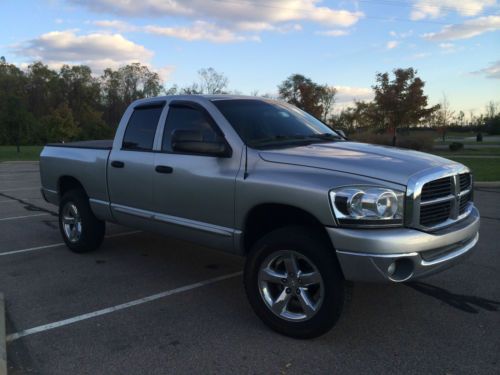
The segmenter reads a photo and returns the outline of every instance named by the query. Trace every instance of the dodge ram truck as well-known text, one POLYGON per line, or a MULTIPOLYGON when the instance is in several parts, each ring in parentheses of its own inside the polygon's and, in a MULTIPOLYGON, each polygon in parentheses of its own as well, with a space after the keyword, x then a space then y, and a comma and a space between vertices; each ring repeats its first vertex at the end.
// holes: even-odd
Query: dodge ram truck
POLYGON ((477 242, 480 217, 473 203, 473 177, 469 168, 450 160, 420 152, 352 142, 302 110, 282 102, 261 98, 237 96, 197 96, 185 95, 143 99, 133 102, 123 115, 113 140, 49 144, 42 150, 40 165, 43 198, 59 207, 59 227, 68 249, 80 253, 97 249, 103 241, 106 221, 193 242, 246 257, 243 279, 250 305, 266 325, 283 334, 299 338, 316 337, 330 330, 342 313, 347 281, 382 282, 403 282, 420 278, 445 269, 469 255, 477 242))

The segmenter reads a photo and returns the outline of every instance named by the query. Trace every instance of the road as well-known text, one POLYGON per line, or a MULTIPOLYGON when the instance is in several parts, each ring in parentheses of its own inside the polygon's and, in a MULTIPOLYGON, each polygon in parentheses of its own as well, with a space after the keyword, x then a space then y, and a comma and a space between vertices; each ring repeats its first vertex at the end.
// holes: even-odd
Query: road
POLYGON ((425 280, 409 284, 385 285, 355 284, 351 287, 351 298, 343 317, 331 332, 317 339, 301 341, 279 335, 266 328, 253 313, 245 298, 240 272, 244 261, 240 258, 190 244, 114 225, 108 225, 107 238, 99 251, 81 255, 72 253, 64 247, 57 227, 56 208, 45 203, 39 193, 38 163, 1 163, 0 168, 0 291, 6 296, 7 340, 9 374, 211 374, 402 374, 500 374, 500 190, 486 189, 475 191, 475 199, 482 215, 480 239, 476 252, 462 264, 425 280))

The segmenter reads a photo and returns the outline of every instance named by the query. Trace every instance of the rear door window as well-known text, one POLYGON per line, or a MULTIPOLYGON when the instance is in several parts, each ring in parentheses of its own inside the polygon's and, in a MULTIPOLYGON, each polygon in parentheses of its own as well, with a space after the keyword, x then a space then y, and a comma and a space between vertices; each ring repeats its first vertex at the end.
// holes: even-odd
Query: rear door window
POLYGON ((154 106, 149 106, 139 107, 135 109, 127 125, 122 144, 122 149, 126 150, 145 151, 151 151, 153 148, 153 144, 156 131, 163 107, 163 105, 156 105, 154 106))

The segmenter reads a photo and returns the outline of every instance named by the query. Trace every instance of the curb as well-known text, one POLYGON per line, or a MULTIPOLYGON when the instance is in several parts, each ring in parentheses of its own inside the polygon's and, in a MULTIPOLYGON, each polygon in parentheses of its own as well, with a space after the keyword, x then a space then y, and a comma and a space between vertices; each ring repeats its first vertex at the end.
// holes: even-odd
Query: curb
POLYGON ((500 181, 475 181, 474 184, 475 187, 484 188, 500 188, 500 181))
POLYGON ((5 308, 4 297, 2 293, 0 293, 0 375, 7 375, 7 363, 6 340, 6 335, 5 314, 5 308))

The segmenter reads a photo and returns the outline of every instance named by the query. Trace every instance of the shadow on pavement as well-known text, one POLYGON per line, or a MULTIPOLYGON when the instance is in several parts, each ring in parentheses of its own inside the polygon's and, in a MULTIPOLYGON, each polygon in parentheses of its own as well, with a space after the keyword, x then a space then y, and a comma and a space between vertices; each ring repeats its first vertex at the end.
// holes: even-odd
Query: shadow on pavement
POLYGON ((419 292, 435 298, 453 307, 468 313, 478 313, 480 308, 489 311, 500 311, 500 302, 479 297, 474 296, 457 294, 450 292, 445 289, 422 282, 413 282, 405 284, 405 285, 419 292))

